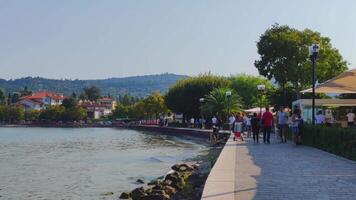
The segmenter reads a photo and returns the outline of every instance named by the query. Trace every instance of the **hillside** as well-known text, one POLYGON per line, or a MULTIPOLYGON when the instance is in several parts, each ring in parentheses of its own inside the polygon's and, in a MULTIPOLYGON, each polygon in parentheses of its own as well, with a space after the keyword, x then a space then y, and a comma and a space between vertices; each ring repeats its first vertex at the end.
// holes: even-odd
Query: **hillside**
POLYGON ((94 85, 101 89, 102 95, 111 94, 112 96, 116 96, 128 93, 134 96, 142 97, 147 95, 153 91, 158 91, 162 93, 166 92, 170 86, 178 80, 188 76, 165 73, 165 74, 152 75, 138 76, 127 77, 121 78, 115 78, 92 80, 75 80, 61 79, 63 80, 40 78, 42 77, 28 77, 17 79, 12 80, 8 80, 0 79, 0 88, 5 91, 5 93, 13 92, 17 92, 27 86, 29 90, 36 91, 43 90, 52 91, 69 95, 74 91, 77 95, 81 92, 84 87, 94 85))

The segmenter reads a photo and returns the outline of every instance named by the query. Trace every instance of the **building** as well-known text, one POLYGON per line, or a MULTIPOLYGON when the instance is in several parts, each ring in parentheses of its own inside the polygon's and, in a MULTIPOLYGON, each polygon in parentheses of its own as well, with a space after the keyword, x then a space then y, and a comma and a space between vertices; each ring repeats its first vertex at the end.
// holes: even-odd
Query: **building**
POLYGON ((32 110, 33 109, 37 110, 41 110, 49 106, 61 105, 65 97, 61 94, 50 92, 45 91, 41 91, 39 92, 35 92, 30 95, 21 97, 19 102, 17 104, 22 106, 26 109, 32 110))
MULTIPOLYGON (((106 100, 102 100, 97 102, 85 101, 79 101, 79 105, 84 109, 87 111, 87 115, 89 118, 98 119, 111 115, 115 107, 114 107, 110 104, 108 99, 106 100)), ((116 107, 116 103, 115 101, 115 105, 116 107)))
POLYGON ((111 98, 105 97, 98 99, 97 102, 99 105, 103 105, 104 106, 108 109, 115 110, 116 106, 117 106, 117 102, 111 98))

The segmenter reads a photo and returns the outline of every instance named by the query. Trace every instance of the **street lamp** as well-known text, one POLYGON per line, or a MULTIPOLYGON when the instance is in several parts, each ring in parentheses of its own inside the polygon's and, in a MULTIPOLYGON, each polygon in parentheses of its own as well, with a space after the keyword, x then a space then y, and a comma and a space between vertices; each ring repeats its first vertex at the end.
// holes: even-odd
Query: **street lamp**
MULTIPOLYGON (((201 120, 201 128, 203 128, 204 120, 203 111, 202 113, 202 108, 200 108, 200 114, 202 119, 201 120)), ((201 107, 202 105, 205 101, 205 98, 200 98, 199 101, 201 103, 201 107)))
POLYGON ((261 85, 257 85, 257 88, 260 93, 260 117, 262 117, 262 93, 263 93, 265 89, 265 85, 263 84, 259 84, 261 85))
POLYGON ((230 97, 232 96, 232 92, 230 91, 226 91, 226 93, 225 94, 228 99, 228 117, 230 117, 230 100, 231 98, 230 97))
POLYGON ((315 68, 316 60, 318 56, 318 54, 320 47, 318 44, 312 44, 309 48, 309 53, 310 59, 312 63, 312 124, 315 125, 315 68))

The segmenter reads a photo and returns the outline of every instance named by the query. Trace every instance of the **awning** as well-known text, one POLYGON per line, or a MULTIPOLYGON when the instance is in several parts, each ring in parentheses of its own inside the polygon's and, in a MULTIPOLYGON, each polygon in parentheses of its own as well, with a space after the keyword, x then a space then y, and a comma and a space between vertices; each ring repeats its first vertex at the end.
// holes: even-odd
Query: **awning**
MULTIPOLYGON (((244 111, 248 113, 259 113, 261 108, 260 107, 257 107, 253 108, 245 110, 244 111)), ((265 107, 262 107, 262 113, 266 112, 265 111, 265 107)), ((269 109, 271 112, 274 108, 275 107, 270 107, 269 109)))
MULTIPOLYGON (((318 93, 326 93, 345 94, 349 94, 356 93, 356 68, 352 70, 346 71, 338 76, 323 83, 317 86, 316 85, 315 92, 318 93)), ((310 93, 312 92, 312 88, 311 88, 301 91, 301 93, 310 93)))

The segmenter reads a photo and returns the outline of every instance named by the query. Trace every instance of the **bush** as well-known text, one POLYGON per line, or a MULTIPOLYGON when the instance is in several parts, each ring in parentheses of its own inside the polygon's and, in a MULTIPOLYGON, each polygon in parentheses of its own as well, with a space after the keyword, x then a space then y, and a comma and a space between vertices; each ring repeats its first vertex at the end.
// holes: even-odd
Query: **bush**
POLYGON ((356 161, 356 129, 352 128, 342 128, 334 127, 305 125, 304 127, 303 142, 304 144, 315 147, 322 150, 356 161))

